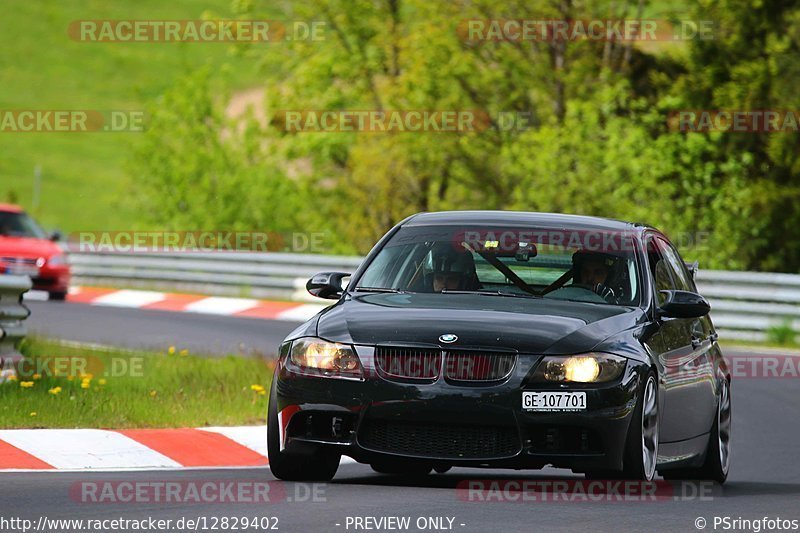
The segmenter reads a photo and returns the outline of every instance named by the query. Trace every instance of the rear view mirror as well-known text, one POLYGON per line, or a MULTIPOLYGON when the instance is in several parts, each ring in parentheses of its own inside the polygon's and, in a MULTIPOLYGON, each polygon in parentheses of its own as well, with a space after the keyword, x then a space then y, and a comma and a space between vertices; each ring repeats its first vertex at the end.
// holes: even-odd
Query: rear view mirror
POLYGON ((334 272, 325 272, 316 274, 307 282, 306 287, 309 293, 316 297, 327 299, 339 299, 343 292, 342 282, 343 278, 350 276, 350 273, 334 272))
POLYGON ((711 309, 710 305, 706 299, 700 295, 694 292, 678 290, 663 290, 659 293, 666 295, 665 301, 660 308, 660 312, 662 316, 672 318, 698 318, 707 315, 711 309))
POLYGON ((536 246, 532 243, 524 242, 520 242, 515 254, 515 260, 521 262, 527 262, 531 258, 536 257, 538 252, 536 246))

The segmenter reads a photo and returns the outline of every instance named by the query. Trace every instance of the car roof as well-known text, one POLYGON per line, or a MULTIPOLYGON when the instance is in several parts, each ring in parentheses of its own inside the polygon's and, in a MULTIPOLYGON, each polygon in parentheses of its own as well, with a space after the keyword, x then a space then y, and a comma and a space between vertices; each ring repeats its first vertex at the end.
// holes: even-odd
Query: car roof
POLYGON ((480 225, 501 226, 505 225, 514 226, 520 225, 538 227, 582 228, 600 230, 625 230, 635 232, 640 232, 650 228, 648 225, 600 217, 552 213, 513 211, 470 210, 472 211, 455 211, 425 212, 414 215, 405 221, 404 226, 419 226, 444 224, 463 225, 480 225))
POLYGON ((16 213, 20 213, 24 212, 23 208, 20 206, 12 204, 8 204, 0 203, 0 211, 7 212, 16 213))

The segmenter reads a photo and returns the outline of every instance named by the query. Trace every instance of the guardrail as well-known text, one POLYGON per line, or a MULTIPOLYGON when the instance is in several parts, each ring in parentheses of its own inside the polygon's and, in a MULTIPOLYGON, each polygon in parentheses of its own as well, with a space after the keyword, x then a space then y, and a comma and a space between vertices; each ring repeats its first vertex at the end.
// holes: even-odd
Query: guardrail
POLYGON ((30 277, 23 276, 0 275, 0 383, 4 382, 9 376, 16 375, 15 365, 22 357, 18 350, 19 344, 24 338, 27 332, 24 322, 31 312, 22 304, 22 295, 31 289, 32 285, 30 277))
POLYGON ((74 283, 80 285, 119 286, 193 292, 206 294, 266 298, 273 298, 320 302, 305 291, 305 284, 310 277, 321 271, 336 271, 353 272, 362 261, 362 257, 328 256, 304 254, 232 252, 162 253, 72 252, 68 255, 72 270, 74 283))
MULTIPOLYGON (((305 283, 313 274, 323 271, 338 271, 353 272, 362 261, 362 257, 327 256, 304 254, 231 252, 203 253, 140 253, 86 252, 72 251, 69 255, 74 282, 79 285, 122 286, 126 287, 195 292, 206 294, 317 301, 305 291, 305 283)), ((712 306, 712 317, 723 339, 764 341, 769 329, 787 324, 800 333, 800 275, 765 273, 700 270, 696 277, 700 292, 709 299, 712 306)))
POLYGON ((767 339, 769 330, 773 328, 788 327, 800 334, 800 275, 791 274, 700 270, 696 277, 699 292, 708 299, 712 307, 711 315, 715 325, 720 331, 721 338, 736 340, 762 341, 767 339))

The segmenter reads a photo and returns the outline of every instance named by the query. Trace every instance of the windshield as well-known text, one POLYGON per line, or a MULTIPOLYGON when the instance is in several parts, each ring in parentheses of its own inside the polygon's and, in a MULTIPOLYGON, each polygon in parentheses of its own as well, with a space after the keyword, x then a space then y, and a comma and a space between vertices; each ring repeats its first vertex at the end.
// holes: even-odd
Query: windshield
POLYGON ((46 232, 30 217, 24 213, 20 213, 4 211, 0 211, 0 236, 13 237, 19 237, 43 239, 47 238, 46 232))
POLYGON ((623 232, 574 229, 500 228, 438 226, 401 228, 380 251, 367 268, 356 287, 356 291, 382 291, 446 293, 471 293, 513 297, 547 298, 619 305, 639 305, 639 279, 632 235, 623 232))

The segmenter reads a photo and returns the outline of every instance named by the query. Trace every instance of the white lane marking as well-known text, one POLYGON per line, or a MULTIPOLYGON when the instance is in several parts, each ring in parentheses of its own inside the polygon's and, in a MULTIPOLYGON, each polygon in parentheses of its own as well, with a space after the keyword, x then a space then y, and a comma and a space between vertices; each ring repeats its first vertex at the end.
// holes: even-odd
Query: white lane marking
MULTIPOLYGON (((221 434, 226 437, 263 455, 268 457, 267 440, 267 426, 238 426, 236 427, 206 427, 197 429, 221 434)), ((346 456, 342 456, 340 464, 356 464, 355 460, 346 456)))
POLYGON ((259 301, 251 299, 245 299, 218 297, 209 297, 189 304, 185 307, 184 311, 188 312, 204 314, 225 315, 230 315, 250 309, 259 305, 259 301))
POLYGON ((268 455, 267 450, 267 426, 236 426, 234 427, 211 427, 197 428, 201 430, 220 434, 266 457, 268 455))
POLYGON ((181 467, 179 463, 122 434, 111 431, 92 429, 60 429, 34 430, 0 430, 0 439, 34 456, 58 469, 122 468, 181 467))
MULTIPOLYGON (((250 466, 222 466, 204 467, 181 467, 180 470, 187 471, 201 471, 254 470, 269 470, 269 466, 250 466)), ((138 467, 136 468, 93 468, 92 472, 139 472, 162 471, 175 471, 175 467, 138 467)), ((87 469, 0 469, 0 473, 66 473, 85 472, 87 469)), ((343 456, 340 464, 360 464, 348 457, 343 456)))
POLYGON ((92 305, 99 305, 121 307, 139 308, 144 306, 163 301, 166 297, 165 293, 147 291, 125 290, 120 290, 97 298, 92 301, 92 305))
POLYGON ((277 314, 276 319, 288 321, 298 321, 302 322, 311 318, 327 306, 318 304, 304 304, 277 314))

